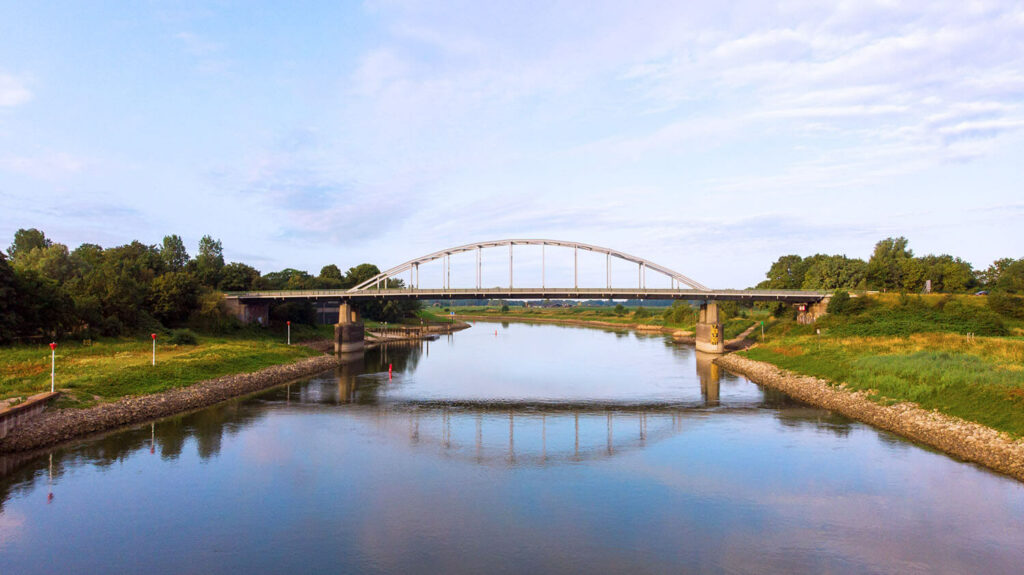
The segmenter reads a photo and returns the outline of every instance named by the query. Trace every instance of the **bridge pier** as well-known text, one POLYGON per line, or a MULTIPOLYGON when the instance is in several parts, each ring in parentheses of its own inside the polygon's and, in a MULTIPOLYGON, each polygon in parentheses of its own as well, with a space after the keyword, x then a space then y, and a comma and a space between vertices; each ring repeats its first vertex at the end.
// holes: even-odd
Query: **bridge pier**
POLYGON ((696 354, 696 369, 700 382, 702 395, 707 406, 715 406, 719 404, 720 392, 720 369, 718 365, 714 363, 715 355, 697 351, 696 354))
POLYGON ((724 333, 717 302, 713 301, 706 301, 700 306, 699 317, 696 327, 696 351, 717 354, 722 354, 725 350, 724 333))
POLYGON ((364 325, 358 312, 353 306, 351 302, 345 301, 339 305, 339 321, 335 328, 335 352, 341 354, 361 351, 364 346, 364 325))

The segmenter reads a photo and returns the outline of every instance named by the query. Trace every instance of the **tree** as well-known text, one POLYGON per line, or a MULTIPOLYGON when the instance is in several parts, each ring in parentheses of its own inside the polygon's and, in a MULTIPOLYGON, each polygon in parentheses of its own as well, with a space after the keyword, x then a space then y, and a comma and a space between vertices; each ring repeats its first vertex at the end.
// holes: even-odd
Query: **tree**
POLYGON ((287 268, 277 272, 271 272, 261 277, 261 287, 268 289, 307 289, 312 287, 312 277, 308 272, 291 268, 287 268))
POLYGON ((14 241, 7 251, 12 263, 22 255, 26 254, 36 248, 45 248, 53 242, 46 238, 43 232, 34 228, 28 229, 18 229, 14 236, 14 241))
POLYGON ((347 271, 343 280, 343 288, 351 288, 363 282, 380 274, 379 268, 372 264, 364 263, 351 268, 347 271))
POLYGON ((334 264, 330 264, 325 266, 321 269, 319 274, 319 278, 323 279, 342 280, 342 275, 340 270, 338 266, 334 264))
POLYGON ((919 259, 925 268, 924 279, 932 281, 932 290, 937 292, 954 293, 963 292, 977 284, 975 279, 971 264, 953 256, 944 254, 939 256, 929 255, 919 259))
POLYGON ((160 253, 165 268, 169 271, 182 271, 188 263, 190 259, 181 236, 175 235, 164 236, 160 253))
POLYGON ((996 285, 997 288, 1010 293, 1019 294, 1024 293, 1024 257, 1006 266, 1000 275, 996 285))
POLYGON ((199 291, 199 282, 193 274, 183 271, 172 271, 159 276, 153 281, 149 296, 149 302, 154 316, 161 321, 168 324, 182 324, 197 306, 199 291))
POLYGON ((0 345, 10 343, 17 336, 19 327, 21 322, 17 310, 18 303, 17 282, 14 272, 8 263, 4 254, 0 251, 0 345))
POLYGON ((798 255, 787 255, 781 257, 772 265, 767 273, 767 281, 758 285, 768 289, 799 289, 803 283, 807 265, 803 259, 798 255))
POLYGON ((904 276, 907 271, 914 272, 918 270, 908 268, 907 261, 913 259, 913 252, 907 249, 908 241, 905 237, 894 238, 890 237, 878 242, 871 257, 868 262, 866 273, 868 287, 872 289, 888 290, 895 289, 904 289, 906 284, 904 276))
POLYGON ((16 291, 18 295, 18 315, 21 320, 21 333, 43 333, 49 335, 60 335, 75 326, 72 300, 57 282, 45 277, 32 269, 16 273, 16 291))
POLYGON ((976 273, 976 278, 980 284, 987 288, 995 288, 1003 272, 1008 267, 1016 261, 1012 258, 1002 258, 994 261, 986 270, 978 270, 976 273))
POLYGON ((253 288, 260 279, 260 272, 256 269, 243 263, 237 262, 233 262, 226 265, 222 270, 219 288, 224 291, 247 291, 253 288))
POLYGON ((223 254, 222 243, 218 240, 214 240, 210 235, 205 235, 200 239, 198 253, 196 259, 196 273, 199 279, 202 284, 211 287, 219 286, 222 270, 225 264, 223 254))
POLYGON ((802 289, 828 290, 841 289, 855 289, 863 286, 865 279, 867 264, 863 260, 851 258, 841 255, 835 255, 831 256, 819 254, 803 261, 807 265, 801 286, 802 289))
POLYGON ((16 271, 31 270, 45 277, 58 283, 63 284, 71 279, 75 272, 75 266, 70 256, 67 246, 57 243, 49 243, 48 245, 34 248, 27 252, 21 252, 18 259, 14 261, 14 267, 16 271))

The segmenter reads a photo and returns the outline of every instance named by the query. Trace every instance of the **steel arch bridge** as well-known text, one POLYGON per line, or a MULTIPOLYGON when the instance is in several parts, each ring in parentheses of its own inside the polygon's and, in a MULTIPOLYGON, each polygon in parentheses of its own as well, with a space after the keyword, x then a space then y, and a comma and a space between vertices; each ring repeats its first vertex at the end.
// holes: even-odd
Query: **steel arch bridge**
POLYGON ((509 288, 514 290, 514 245, 540 246, 542 251, 541 276, 541 289, 545 289, 546 269, 545 247, 550 246, 573 249, 573 269, 574 289, 579 287, 579 260, 578 255, 580 250, 606 255, 606 288, 611 289, 611 257, 638 265, 638 282, 641 289, 645 287, 647 268, 671 278, 673 289, 678 285, 685 285, 697 290, 708 290, 709 288, 684 275, 645 259, 612 249, 585 243, 546 239, 507 239, 468 244, 442 250, 402 263, 375 276, 350 289, 349 292, 359 292, 375 287, 379 289, 383 282, 405 272, 410 272, 410 286, 419 288, 418 270, 420 265, 441 259, 445 267, 445 289, 450 288, 450 256, 471 251, 476 251, 476 289, 482 289, 482 264, 481 251, 486 248, 508 247, 509 277, 509 288))
POLYGON ((755 290, 711 289, 687 276, 652 261, 617 250, 585 243, 548 239, 504 239, 472 243, 441 250, 410 260, 386 270, 350 289, 298 290, 270 290, 226 293, 226 299, 243 304, 269 300, 286 300, 291 299, 341 302, 389 299, 671 299, 711 301, 777 301, 793 303, 811 303, 821 301, 828 293, 804 290, 755 290), (541 286, 516 287, 514 280, 514 258, 516 246, 539 246, 541 250, 541 286), (571 249, 573 253, 573 287, 548 287, 546 279, 546 251, 548 247, 571 249), (508 248, 508 287, 482 287, 482 250, 508 248), (579 251, 605 255, 606 281, 603 287, 580 287, 579 251), (454 288, 451 284, 451 256, 469 252, 476 252, 476 282, 473 288, 454 288), (612 282, 612 258, 637 265, 636 287, 613 287, 612 282), (443 285, 439 288, 420 288, 419 266, 438 260, 443 264, 443 285), (647 270, 670 278, 670 288, 647 288, 647 270), (407 287, 389 287, 388 281, 408 273, 407 287))

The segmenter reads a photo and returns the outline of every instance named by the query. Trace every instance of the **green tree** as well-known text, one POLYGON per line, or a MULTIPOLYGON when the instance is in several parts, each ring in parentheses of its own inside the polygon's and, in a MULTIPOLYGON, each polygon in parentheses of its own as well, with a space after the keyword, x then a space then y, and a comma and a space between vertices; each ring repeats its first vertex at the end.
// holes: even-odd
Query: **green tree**
POLYGON ((219 288, 224 291, 247 291, 252 289, 256 286, 260 279, 260 272, 256 269, 243 263, 237 262, 233 262, 226 265, 222 270, 219 288))
POLYGON ((8 248, 8 254, 12 263, 17 260, 20 256, 27 253, 36 248, 45 248, 53 242, 46 238, 43 232, 34 228, 29 229, 20 229, 15 232, 13 244, 8 248))
POLYGON ((819 254, 807 259, 804 263, 808 263, 804 275, 801 287, 805 289, 825 290, 844 289, 856 289, 864 286, 867 264, 863 260, 851 258, 841 255, 827 255, 819 254))
POLYGON ((199 291, 199 283, 196 277, 188 271, 172 271, 159 276, 153 281, 149 294, 149 302, 153 315, 162 322, 172 325, 180 325, 186 320, 197 306, 199 291))
MULTIPOLYGON (((906 262, 913 259, 913 252, 907 249, 908 241, 905 237, 894 238, 890 237, 878 242, 871 257, 868 262, 866 272, 867 284, 870 289, 893 290, 906 289, 905 273, 909 271, 916 273, 916 269, 906 262)), ((917 278, 909 278, 913 280, 917 278)))
POLYGON ((287 268, 281 271, 268 273, 261 277, 261 286, 267 289, 290 289, 294 290, 303 289, 308 289, 313 287, 312 282, 313 278, 308 272, 291 268, 287 268))
POLYGON ((379 268, 372 264, 364 263, 351 268, 347 271, 343 280, 343 288, 349 289, 363 282, 380 274, 379 268))
POLYGON ((190 258, 187 252, 184 242, 180 236, 175 234, 164 236, 160 250, 160 255, 165 267, 169 271, 182 271, 188 263, 190 258))
POLYGON ((17 336, 21 322, 18 312, 18 306, 17 279, 4 254, 0 251, 0 345, 8 344, 17 336))
POLYGON ((772 265, 767 273, 767 281, 758 285, 767 289, 798 289, 804 284, 804 276, 806 272, 808 264, 798 255, 787 255, 781 257, 772 265))
POLYGON ((1005 269, 1016 261, 1012 258, 1002 258, 994 261, 986 270, 978 270, 976 273, 976 279, 981 285, 987 288, 992 288, 996 287, 1001 276, 1005 269))
POLYGON ((62 285, 75 275, 75 266, 66 245, 56 243, 50 243, 43 247, 36 247, 26 252, 22 251, 14 263, 15 271, 31 270, 62 285))
POLYGON ((1007 292, 1017 294, 1024 294, 1024 258, 1013 262, 1005 267, 1000 275, 996 283, 996 287, 1007 292))
POLYGON ((318 277, 322 279, 342 280, 343 278, 340 269, 336 264, 330 264, 325 266, 321 269, 318 277))
POLYGON ((953 256, 944 254, 938 256, 930 255, 919 258, 925 269, 925 279, 932 281, 932 290, 936 292, 953 293, 959 293, 975 286, 976 282, 971 264, 953 256))
POLYGON ((196 259, 196 274, 202 284, 214 288, 219 285, 222 271, 225 265, 222 245, 219 240, 214 240, 210 235, 204 235, 199 242, 199 247, 196 259))
POLYGON ((25 335, 40 333, 53 336, 59 336, 75 327, 74 309, 72 300, 59 284, 33 270, 26 270, 16 273, 16 292, 18 296, 18 315, 21 320, 21 330, 25 335))

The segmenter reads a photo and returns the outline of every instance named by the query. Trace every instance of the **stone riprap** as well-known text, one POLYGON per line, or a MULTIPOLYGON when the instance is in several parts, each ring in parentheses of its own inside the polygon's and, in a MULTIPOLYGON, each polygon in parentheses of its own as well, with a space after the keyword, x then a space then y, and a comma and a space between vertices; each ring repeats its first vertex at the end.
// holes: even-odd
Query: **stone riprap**
POLYGON ((801 401, 839 413, 843 415, 898 434, 923 444, 933 447, 963 460, 979 464, 1024 482, 1024 441, 983 425, 933 411, 926 410, 913 403, 905 402, 892 405, 883 405, 869 398, 869 392, 851 390, 844 385, 813 377, 796 374, 770 364, 731 354, 715 359, 716 363, 728 370, 746 377, 755 383, 781 391, 801 401))
POLYGON ((13 453, 37 449, 119 427, 143 422, 205 407, 238 396, 304 377, 330 369, 339 363, 335 355, 323 355, 304 359, 290 364, 272 366, 255 372, 223 376, 200 382, 190 386, 149 395, 123 398, 117 401, 83 409, 64 409, 48 410, 12 430, 0 443, 0 453, 13 453))

